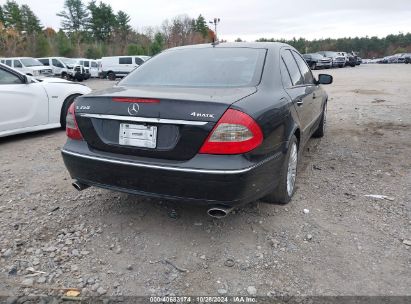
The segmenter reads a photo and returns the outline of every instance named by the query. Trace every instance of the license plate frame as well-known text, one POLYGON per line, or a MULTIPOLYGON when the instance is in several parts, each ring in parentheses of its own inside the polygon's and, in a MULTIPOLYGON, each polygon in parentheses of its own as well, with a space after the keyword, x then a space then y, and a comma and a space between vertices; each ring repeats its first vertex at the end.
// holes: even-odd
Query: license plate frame
POLYGON ((124 146, 128 146, 142 148, 146 148, 155 149, 157 145, 157 126, 153 126, 141 124, 120 123, 119 132, 119 145, 124 146))

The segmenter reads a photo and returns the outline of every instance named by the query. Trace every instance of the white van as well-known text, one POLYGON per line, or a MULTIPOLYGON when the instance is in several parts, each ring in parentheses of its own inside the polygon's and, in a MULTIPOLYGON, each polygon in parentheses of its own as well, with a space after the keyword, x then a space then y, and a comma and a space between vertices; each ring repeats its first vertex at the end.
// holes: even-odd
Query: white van
POLYGON ((53 74, 53 70, 48 67, 44 66, 42 63, 35 59, 30 57, 16 57, 14 58, 7 58, 3 59, 4 63, 5 64, 19 71, 24 74, 31 76, 37 77, 42 76, 40 77, 52 76, 53 74))
POLYGON ((64 62, 62 57, 47 57, 45 58, 37 58, 44 66, 48 66, 52 69, 53 73, 53 75, 57 76, 61 76, 63 78, 67 78, 68 69, 65 63, 64 62))
POLYGON ((96 60, 83 58, 79 58, 78 60, 79 64, 83 66, 90 74, 90 77, 95 78, 99 77, 98 64, 96 60))
POLYGON ((107 77, 111 80, 115 80, 118 77, 124 77, 132 71, 150 58, 150 56, 112 56, 110 57, 103 57, 101 60, 101 72, 103 78, 107 77))

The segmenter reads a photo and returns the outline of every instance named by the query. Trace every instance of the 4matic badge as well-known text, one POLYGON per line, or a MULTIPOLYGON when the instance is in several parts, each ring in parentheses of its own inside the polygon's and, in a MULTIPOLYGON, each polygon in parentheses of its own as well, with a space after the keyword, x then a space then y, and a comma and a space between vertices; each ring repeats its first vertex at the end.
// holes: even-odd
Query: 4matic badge
POLYGON ((194 117, 209 118, 215 118, 214 116, 215 114, 202 113, 192 112, 190 115, 194 117))

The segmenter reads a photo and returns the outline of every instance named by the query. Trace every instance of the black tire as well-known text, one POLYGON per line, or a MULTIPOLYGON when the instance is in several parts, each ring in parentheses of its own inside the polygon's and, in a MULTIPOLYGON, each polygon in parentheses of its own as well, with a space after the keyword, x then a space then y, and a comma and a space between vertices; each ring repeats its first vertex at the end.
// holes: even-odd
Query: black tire
POLYGON ((310 68, 312 69, 310 70, 316 70, 317 66, 315 62, 313 63, 312 63, 310 68))
POLYGON ((339 68, 343 68, 345 66, 343 65, 339 65, 339 68))
POLYGON ((77 80, 78 82, 82 82, 84 80, 84 76, 79 72, 77 72, 74 77, 76 81, 77 80))
POLYGON ((66 79, 67 81, 68 77, 67 73, 62 73, 61 76, 62 79, 66 79))
POLYGON ((60 121, 61 125, 61 128, 64 129, 66 128, 66 120, 67 112, 69 108, 74 101, 78 96, 82 96, 79 94, 75 94, 73 95, 69 95, 71 96, 67 97, 63 104, 61 111, 60 121))
MULTIPOLYGON (((297 172, 297 168, 295 166, 294 176, 294 180, 291 191, 288 191, 287 183, 289 166, 290 161, 290 157, 294 146, 295 148, 295 158, 296 156, 295 162, 297 167, 298 161, 298 142, 297 138, 293 135, 289 142, 287 154, 284 160, 280 173, 279 179, 279 183, 276 188, 273 192, 265 196, 261 201, 272 204, 280 204, 284 205, 290 202, 293 195, 295 191, 295 183, 297 172)), ((275 174, 279 174, 276 171, 275 174)))
POLYGON ((112 81, 115 81, 116 80, 116 76, 114 72, 109 72, 107 75, 108 79, 112 81))
POLYGON ((318 138, 322 138, 325 134, 326 126, 327 104, 328 103, 325 103, 321 117, 321 119, 319 125, 317 129, 313 134, 313 137, 318 138))

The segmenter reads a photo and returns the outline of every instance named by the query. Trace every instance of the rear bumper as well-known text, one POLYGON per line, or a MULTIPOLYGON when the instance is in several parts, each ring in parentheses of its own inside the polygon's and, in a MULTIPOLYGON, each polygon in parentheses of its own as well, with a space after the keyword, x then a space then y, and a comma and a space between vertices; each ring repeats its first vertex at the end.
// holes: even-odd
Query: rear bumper
POLYGON ((111 155, 105 153, 90 151, 85 143, 74 143, 69 141, 62 151, 63 160, 72 178, 77 180, 87 185, 139 195, 192 202, 206 205, 219 204, 230 206, 239 206, 257 200, 265 195, 278 184, 277 176, 283 161, 283 152, 278 152, 265 160, 254 163, 250 162, 240 155, 229 156, 207 155, 198 155, 189 161, 183 162, 155 163, 151 160, 127 156, 111 155))

